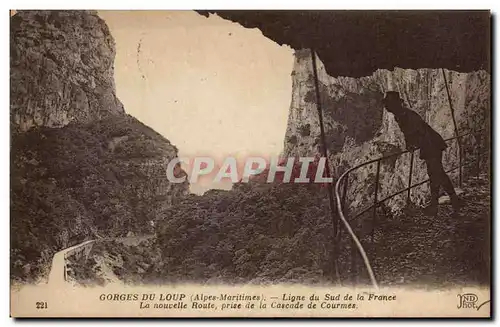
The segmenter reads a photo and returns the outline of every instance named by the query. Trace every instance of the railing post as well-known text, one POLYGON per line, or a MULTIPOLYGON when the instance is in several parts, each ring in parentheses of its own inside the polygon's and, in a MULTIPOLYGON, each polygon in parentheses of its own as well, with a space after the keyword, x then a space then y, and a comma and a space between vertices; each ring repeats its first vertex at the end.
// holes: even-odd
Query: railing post
POLYGON ((477 179, 479 179, 480 171, 480 161, 481 143, 481 135, 479 132, 475 134, 476 139, 476 150, 477 148, 476 155, 476 175, 477 179))
POLYGON ((411 150, 410 160, 409 173, 408 183, 407 200, 407 206, 409 206, 411 202, 411 194, 412 178, 413 166, 414 158, 414 154, 415 150, 411 150))
POLYGON ((379 184, 380 166, 380 160, 377 160, 377 164, 375 181, 374 198, 373 210, 372 227, 372 231, 371 236, 372 244, 374 241, 374 234, 376 226, 377 220, 377 215, 376 210, 377 212, 378 198, 378 188, 379 184))
MULTIPOLYGON (((379 202, 378 197, 380 178, 381 161, 387 157, 384 157, 368 161, 352 168, 347 172, 342 175, 335 185, 335 197, 340 219, 343 223, 344 228, 351 237, 350 256, 350 278, 353 283, 359 280, 358 273, 360 269, 358 265, 359 258, 355 254, 359 253, 373 285, 378 288, 377 282, 368 256, 360 239, 353 231, 354 227, 360 223, 356 219, 373 209, 373 213, 371 239, 373 246, 373 256, 376 252, 376 248, 374 240, 374 234, 377 223, 377 211, 378 206, 381 202, 391 198, 396 195, 401 194, 407 191, 407 201, 411 202, 411 188, 424 183, 427 181, 418 183, 413 186, 412 181, 415 151, 404 151, 390 156, 399 155, 410 152, 410 169, 408 179, 408 189, 404 189, 384 198, 379 202), (353 226, 349 223, 344 215, 343 211, 346 205, 347 192, 349 183, 348 176, 350 172, 365 166, 370 165, 376 162, 377 166, 376 169, 374 195, 373 205, 363 210, 353 217, 353 226), (343 193, 341 191, 342 187, 343 193)), ((486 154, 489 149, 485 144, 490 140, 477 131, 476 133, 472 132, 457 137, 453 137, 445 140, 447 142, 468 135, 476 135, 476 146, 477 150, 476 155, 477 174, 479 175, 479 169, 481 158, 483 148, 486 154), (483 138, 485 145, 483 145, 483 138)), ((460 154, 460 167, 462 167, 462 160, 460 154)), ((459 148, 461 142, 458 140, 459 148)), ((456 167, 451 170, 455 171, 456 167)), ((487 157, 485 160, 491 159, 487 157)))
POLYGON ((345 177, 345 181, 343 186, 342 203, 342 207, 344 211, 345 209, 345 203, 347 195, 348 187, 349 178, 349 174, 348 173, 345 177))
MULTIPOLYGON (((323 114, 320 91, 319 86, 319 81, 316 60, 316 54, 313 48, 310 49, 312 60, 312 68, 313 72, 316 98, 316 103, 319 121, 321 144, 322 156, 325 157, 325 172, 327 178, 331 177, 326 138, 324 128, 323 118, 323 114)), ((327 184, 328 195, 329 201, 330 211, 333 228, 333 247, 334 245, 333 254, 333 271, 338 272, 337 265, 336 265, 338 257, 338 251, 335 247, 336 245, 335 238, 338 232, 337 230, 339 226, 338 216, 335 212, 336 205, 335 204, 333 187, 331 184, 327 184)))
POLYGON ((347 196, 347 189, 349 182, 349 175, 348 173, 345 177, 344 187, 342 195, 342 209, 345 209, 345 200, 347 196))
POLYGON ((461 156, 462 156, 460 137, 458 132, 458 128, 455 117, 455 113, 454 110, 450 93, 449 87, 444 69, 443 67, 442 69, 441 69, 444 81, 446 91, 448 99, 451 112, 452 119, 454 127, 455 135, 457 142, 458 149, 459 163, 459 185, 461 188, 462 184, 462 160, 461 156))
POLYGON ((459 165, 459 186, 462 187, 462 148, 460 144, 461 144, 460 139, 460 137, 457 137, 456 139, 458 146, 459 165))

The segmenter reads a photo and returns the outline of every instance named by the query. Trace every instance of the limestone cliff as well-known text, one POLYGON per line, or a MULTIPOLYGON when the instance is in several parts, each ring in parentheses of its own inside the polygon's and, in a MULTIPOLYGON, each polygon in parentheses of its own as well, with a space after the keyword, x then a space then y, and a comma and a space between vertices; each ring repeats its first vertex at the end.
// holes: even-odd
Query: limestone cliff
MULTIPOLYGON (((416 111, 432 127, 446 139, 454 136, 454 127, 441 69, 412 69, 377 70, 370 76, 359 78, 340 77, 336 78, 329 76, 320 60, 317 59, 319 86, 323 111, 327 146, 334 175, 338 176, 347 169, 370 159, 404 150, 404 138, 392 115, 383 108, 382 100, 385 92, 389 90, 399 91, 407 106, 416 111)), ((319 153, 320 133, 311 54, 310 50, 298 50, 295 54, 295 62, 292 74, 293 84, 292 98, 284 146, 284 156, 311 156, 319 153)), ((489 121, 490 111, 490 75, 484 71, 461 73, 445 70, 446 78, 448 82, 458 128, 460 134, 484 127, 489 121)), ((383 188, 379 192, 381 199, 396 190, 406 187, 409 167, 409 153, 396 160, 382 161, 381 174, 383 188)), ((367 205, 367 198, 372 197, 375 166, 373 165, 351 175, 350 199, 355 207, 367 205)), ((458 164, 456 142, 452 141, 444 155, 445 168, 452 168, 458 164)), ((424 165, 416 156, 413 181, 417 182, 427 178, 424 165)), ((426 199, 428 193, 425 186, 412 190, 413 201, 422 204, 426 199)), ((472 156, 475 149, 475 141, 472 136, 464 139, 464 151, 467 156, 472 156)), ((393 208, 400 208, 403 200, 402 196, 393 201, 393 208)))
POLYGON ((32 280, 44 275, 54 252, 87 239, 102 237, 124 236, 131 231, 138 234, 152 232, 152 223, 157 216, 188 191, 188 183, 170 184, 164 171, 169 161, 177 156, 177 148, 166 139, 125 112, 122 105, 115 95, 113 64, 115 52, 114 42, 105 23, 92 11, 28 11, 18 13, 11 18, 11 231, 11 249, 12 275, 14 279, 32 280))
POLYGON ((25 131, 37 126, 62 127, 71 122, 83 123, 124 112, 122 104, 115 96, 113 69, 115 50, 114 41, 105 22, 93 12, 67 11, 19 11, 11 19, 10 61, 11 73, 11 121, 13 128, 25 131))

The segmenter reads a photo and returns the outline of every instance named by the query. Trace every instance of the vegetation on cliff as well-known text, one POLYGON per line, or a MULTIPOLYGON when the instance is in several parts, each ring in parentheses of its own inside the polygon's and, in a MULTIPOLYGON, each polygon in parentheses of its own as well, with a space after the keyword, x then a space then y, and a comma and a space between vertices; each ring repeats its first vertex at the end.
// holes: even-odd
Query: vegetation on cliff
POLYGON ((326 189, 317 185, 275 184, 262 192, 253 190, 247 185, 229 192, 219 191, 209 192, 203 196, 190 196, 165 212, 163 220, 158 225, 157 246, 161 250, 162 264, 157 271, 158 277, 165 281, 205 280, 234 283, 235 282, 316 282, 328 280, 332 273, 332 228, 326 189))
POLYGON ((25 133, 13 135, 11 153, 11 246, 12 276, 20 279, 35 278, 47 272, 41 271, 49 265, 55 251, 80 242, 85 239, 101 236, 121 236, 130 231, 147 233, 152 227, 151 223, 163 208, 173 203, 176 198, 187 191, 187 184, 169 184, 165 172, 166 163, 177 155, 177 149, 164 138, 132 117, 123 115, 91 123, 86 125, 72 124, 59 129, 45 128, 33 129, 25 133))

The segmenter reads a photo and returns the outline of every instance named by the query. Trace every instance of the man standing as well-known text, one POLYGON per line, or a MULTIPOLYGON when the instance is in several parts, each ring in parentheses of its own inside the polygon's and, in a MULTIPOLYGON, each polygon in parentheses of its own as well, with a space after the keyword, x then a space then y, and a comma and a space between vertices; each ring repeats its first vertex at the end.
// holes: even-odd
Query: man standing
POLYGON ((430 181, 431 197, 431 203, 427 210, 429 214, 434 216, 437 214, 439 193, 440 185, 444 188, 445 192, 450 196, 454 212, 458 211, 460 204, 452 183, 445 171, 442 164, 442 152, 448 147, 440 134, 433 129, 415 112, 406 108, 398 92, 392 91, 388 91, 384 99, 384 104, 387 111, 393 113, 395 119, 404 135, 407 150, 420 149, 420 158, 426 162, 427 169, 430 181))

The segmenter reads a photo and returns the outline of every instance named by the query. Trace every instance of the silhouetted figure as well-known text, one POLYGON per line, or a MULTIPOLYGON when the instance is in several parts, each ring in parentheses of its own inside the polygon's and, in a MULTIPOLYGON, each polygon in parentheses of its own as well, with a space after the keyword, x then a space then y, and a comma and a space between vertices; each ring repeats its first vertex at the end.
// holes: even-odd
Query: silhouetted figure
POLYGON ((448 147, 440 134, 433 129, 415 112, 406 108, 403 104, 398 92, 391 91, 386 93, 384 100, 384 104, 387 111, 392 112, 405 138, 406 148, 409 150, 414 150, 420 147, 420 158, 426 162, 427 169, 430 181, 431 197, 431 203, 427 210, 428 214, 433 215, 437 215, 439 193, 440 185, 444 188, 445 192, 450 196, 454 210, 458 211, 460 204, 452 183, 445 171, 442 164, 442 152, 448 147))

